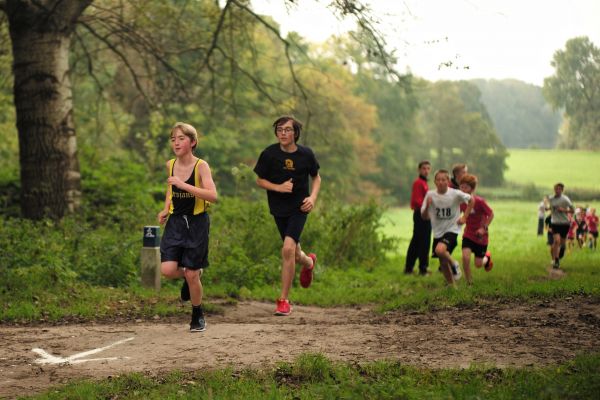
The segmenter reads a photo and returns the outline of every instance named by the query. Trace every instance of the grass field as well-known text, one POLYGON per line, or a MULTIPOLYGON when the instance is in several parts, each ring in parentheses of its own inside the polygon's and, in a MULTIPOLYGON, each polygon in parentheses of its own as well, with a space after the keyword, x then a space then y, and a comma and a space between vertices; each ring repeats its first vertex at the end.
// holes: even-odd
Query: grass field
POLYGON ((567 187, 596 190, 600 189, 600 152, 584 151, 550 150, 510 149, 507 161, 508 168, 505 174, 505 181, 521 184, 534 184, 538 187, 547 189, 550 193, 553 184, 559 181, 563 182, 567 187))
MULTIPOLYGON (((344 271, 329 268, 328 264, 335 260, 324 260, 318 264, 314 286, 310 291, 294 290, 294 302, 324 306, 366 304, 378 304, 382 310, 397 309, 419 309, 461 304, 467 305, 497 299, 513 299, 524 300, 545 297, 567 296, 580 293, 600 295, 600 252, 587 249, 576 249, 568 253, 562 263, 567 276, 561 280, 550 279, 547 270, 550 265, 550 256, 545 237, 536 236, 537 223, 536 202, 499 201, 490 203, 496 217, 490 227, 490 250, 496 265, 490 273, 473 267, 474 285, 468 289, 463 279, 459 284, 459 291, 446 289, 441 274, 437 272, 437 260, 430 262, 431 277, 403 276, 405 254, 412 232, 411 210, 407 208, 390 209, 384 216, 382 231, 385 235, 397 237, 396 251, 389 254, 388 262, 371 271, 356 269, 344 271)), ((253 290, 249 295, 266 301, 273 300, 278 295, 278 287, 264 287, 253 290)), ((460 259, 460 243, 454 253, 455 258, 460 259)))
MULTIPOLYGON (((281 363, 272 368, 238 371, 228 370, 184 372, 176 371, 157 377, 131 374, 100 381, 82 381, 55 388, 34 398, 39 399, 119 398, 136 399, 212 398, 277 399, 326 399, 333 398, 422 399, 475 398, 498 399, 566 398, 595 399, 600 388, 600 354, 586 354, 559 365, 501 369, 494 366, 473 366, 465 370, 415 368, 392 361, 368 363, 359 365, 331 361, 319 354, 303 354, 291 363, 281 363)), ((562 264, 566 275, 560 280, 550 279, 548 272, 550 259, 545 237, 536 236, 536 202, 490 201, 496 216, 490 227, 491 248, 496 266, 490 273, 474 268, 474 286, 467 287, 464 279, 459 282, 458 290, 447 288, 434 260, 430 265, 432 275, 424 277, 403 275, 404 256, 412 231, 411 211, 406 208, 391 209, 384 216, 382 234, 398 237, 397 245, 384 264, 372 270, 357 268, 346 270, 331 268, 335 260, 320 260, 311 290, 292 289, 292 299, 294 303, 326 306, 337 305, 372 304, 381 310, 402 309, 425 311, 451 305, 471 305, 506 301, 536 302, 544 298, 556 298, 582 294, 600 298, 600 251, 577 249, 568 252, 562 264)), ((148 293, 113 290, 114 295, 108 297, 105 292, 89 301, 98 309, 119 304, 114 298, 124 298, 130 303, 143 304, 149 308, 148 314, 169 314, 174 310, 159 307, 168 297, 177 298, 177 288, 171 287, 161 293, 159 299, 148 293)), ((273 301, 278 293, 278 285, 242 290, 243 297, 273 301)), ((61 300, 56 306, 56 317, 78 313, 61 300)), ((207 300, 223 295, 219 288, 205 287, 207 300)), ((453 253, 458 257, 460 247, 453 253)))
MULTIPOLYGON (((600 296, 600 250, 576 249, 568 253, 562 263, 566 276, 561 280, 549 279, 547 269, 551 263, 545 237, 536 237, 537 219, 537 204, 533 202, 503 201, 489 201, 496 217, 490 227, 490 250, 496 265, 490 274, 473 267, 474 286, 467 289, 464 279, 459 284, 459 290, 451 290, 445 287, 443 278, 437 271, 437 260, 432 260, 430 264, 431 275, 423 278, 403 275, 405 255, 412 232, 411 210, 407 208, 392 208, 384 214, 381 230, 384 235, 396 237, 396 246, 383 264, 371 270, 358 267, 345 270, 334 267, 336 260, 320 259, 315 271, 315 280, 310 290, 299 290, 299 286, 292 290, 292 302, 306 305, 331 306, 374 304, 382 310, 399 309, 416 309, 421 310, 462 304, 470 305, 497 299, 522 300, 583 294, 600 296)), ((45 305, 43 316, 40 308, 29 301, 14 300, 6 307, 0 308, 0 320, 11 321, 46 320, 50 321, 74 317, 86 319, 101 318, 120 313, 142 317, 180 314, 184 312, 175 300, 180 289, 175 285, 165 285, 159 294, 142 288, 77 290, 75 295, 59 298, 54 295, 39 294, 39 301, 45 305)), ((274 301, 279 293, 279 283, 252 288, 241 288, 234 296, 244 299, 274 301)), ((229 297, 228 288, 206 285, 207 310, 218 312, 218 308, 210 304, 211 299, 229 297)), ((460 244, 454 252, 455 258, 460 259, 460 244)), ((600 204, 592 204, 599 209, 600 204)))

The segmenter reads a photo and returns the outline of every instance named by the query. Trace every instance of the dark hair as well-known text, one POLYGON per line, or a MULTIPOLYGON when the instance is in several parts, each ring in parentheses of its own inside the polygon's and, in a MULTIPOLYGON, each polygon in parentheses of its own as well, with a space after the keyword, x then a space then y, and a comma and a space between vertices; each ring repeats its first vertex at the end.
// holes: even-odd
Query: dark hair
POLYGON ((418 168, 419 169, 424 165, 431 165, 431 164, 428 160, 424 160, 420 162, 419 161, 418 168))
POLYGON ((280 117, 279 117, 272 125, 274 129, 274 134, 277 135, 277 129, 279 126, 284 124, 291 120, 293 124, 294 134, 294 140, 296 143, 299 139, 302 128, 302 123, 296 119, 292 116, 285 115, 280 117))
POLYGON ((440 169, 436 171, 434 175, 434 179, 436 179, 439 174, 443 174, 447 176, 449 179, 449 172, 447 170, 443 169, 440 169))
POLYGON ((560 183, 556 183, 554 186, 556 189, 556 187, 560 187, 562 191, 563 189, 564 191, 564 184, 559 182, 560 183))

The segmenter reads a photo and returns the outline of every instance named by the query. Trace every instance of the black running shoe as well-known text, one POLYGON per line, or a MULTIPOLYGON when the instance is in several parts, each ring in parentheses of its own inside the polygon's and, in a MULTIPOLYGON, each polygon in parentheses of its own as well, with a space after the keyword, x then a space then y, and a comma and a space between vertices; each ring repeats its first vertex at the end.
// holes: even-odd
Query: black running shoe
POLYGON ((197 318, 192 318, 192 320, 190 324, 190 332, 202 332, 206 330, 206 324, 205 320, 203 316, 201 316, 197 318))
POLYGON ((191 297, 190 298, 190 293, 188 284, 186 279, 184 278, 182 287, 181 288, 180 293, 180 297, 183 302, 189 301, 191 297))

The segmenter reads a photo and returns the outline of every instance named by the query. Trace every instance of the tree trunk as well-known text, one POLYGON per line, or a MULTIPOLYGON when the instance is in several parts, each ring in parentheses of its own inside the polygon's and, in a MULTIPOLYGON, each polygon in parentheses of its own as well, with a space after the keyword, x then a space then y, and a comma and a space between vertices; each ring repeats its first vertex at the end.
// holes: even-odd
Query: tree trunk
POLYGON ((67 213, 75 211, 79 207, 81 195, 79 167, 73 113, 72 91, 69 75, 69 57, 70 39, 77 19, 91 1, 9 1, 6 5, 13 51, 14 97, 19 137, 21 180, 21 207, 24 218, 39 219, 45 217, 60 219, 67 213))

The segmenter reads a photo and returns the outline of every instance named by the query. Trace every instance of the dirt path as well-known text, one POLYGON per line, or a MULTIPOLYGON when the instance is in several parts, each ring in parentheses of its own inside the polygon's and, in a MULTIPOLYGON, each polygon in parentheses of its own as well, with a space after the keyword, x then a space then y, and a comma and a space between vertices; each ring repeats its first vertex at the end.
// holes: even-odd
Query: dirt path
POLYGON ((582 352, 600 351, 600 302, 586 297, 576 297, 565 300, 543 301, 527 305, 519 304, 486 305, 467 309, 450 309, 428 313, 394 312, 383 315, 374 313, 368 308, 341 308, 329 309, 296 306, 290 317, 273 317, 273 304, 246 302, 227 308, 223 316, 209 316, 207 332, 190 334, 187 330, 187 321, 167 322, 160 321, 119 324, 96 324, 47 327, 12 327, 0 325, 0 398, 39 392, 48 387, 82 377, 103 378, 133 371, 155 374, 174 369, 216 368, 231 365, 237 368, 269 366, 278 361, 291 361, 301 353, 320 352, 332 359, 361 362, 380 359, 392 359, 409 364, 434 368, 449 367, 466 367, 473 363, 484 363, 505 366, 541 365, 567 360, 582 352), (54 361, 60 364, 37 364, 39 360, 54 361))

